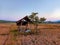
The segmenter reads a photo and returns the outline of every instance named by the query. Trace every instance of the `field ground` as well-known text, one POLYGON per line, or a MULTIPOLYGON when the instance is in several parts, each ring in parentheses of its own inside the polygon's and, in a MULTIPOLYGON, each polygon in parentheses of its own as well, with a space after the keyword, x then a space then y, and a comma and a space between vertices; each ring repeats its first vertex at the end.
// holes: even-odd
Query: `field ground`
MULTIPOLYGON (((1 23, 0 26, 0 45, 60 45, 60 24, 39 24, 38 28, 40 32, 39 35, 26 35, 28 36, 20 35, 17 36, 15 35, 11 32, 9 31, 17 29, 17 27, 15 23, 1 23)), ((32 25, 32 27, 33 27, 33 26, 32 25)))

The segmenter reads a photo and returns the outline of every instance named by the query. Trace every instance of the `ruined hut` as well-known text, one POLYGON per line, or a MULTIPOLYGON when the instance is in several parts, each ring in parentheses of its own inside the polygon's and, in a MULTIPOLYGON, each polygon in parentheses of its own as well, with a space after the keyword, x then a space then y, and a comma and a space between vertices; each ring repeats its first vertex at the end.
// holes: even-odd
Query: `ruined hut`
POLYGON ((17 26, 18 26, 18 30, 23 30, 24 32, 25 29, 29 29, 30 27, 30 23, 32 23, 31 18, 30 20, 28 16, 26 16, 16 22, 17 26))

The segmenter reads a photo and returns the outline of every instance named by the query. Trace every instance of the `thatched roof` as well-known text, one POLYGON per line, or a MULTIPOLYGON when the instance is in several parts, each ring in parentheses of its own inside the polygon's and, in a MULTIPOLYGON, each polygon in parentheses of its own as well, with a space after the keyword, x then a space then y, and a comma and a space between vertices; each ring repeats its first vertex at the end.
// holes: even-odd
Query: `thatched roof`
POLYGON ((18 26, 22 24, 23 25, 24 25, 28 24, 29 23, 27 22, 32 23, 31 19, 28 18, 30 17, 26 16, 24 17, 16 22, 16 23, 18 26))

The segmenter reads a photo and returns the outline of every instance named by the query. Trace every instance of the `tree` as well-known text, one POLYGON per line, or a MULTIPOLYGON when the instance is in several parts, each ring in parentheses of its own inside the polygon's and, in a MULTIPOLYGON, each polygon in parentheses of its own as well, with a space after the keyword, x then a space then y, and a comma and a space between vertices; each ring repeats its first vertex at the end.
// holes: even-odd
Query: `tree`
POLYGON ((35 18, 36 23, 37 22, 39 22, 39 17, 37 15, 35 18))
POLYGON ((35 15, 39 14, 37 13, 32 12, 32 13, 29 17, 33 22, 35 26, 35 30, 37 34, 37 30, 39 18, 39 17, 35 15))
POLYGON ((44 17, 40 18, 40 22, 43 23, 46 19, 47 18, 44 17))
POLYGON ((36 16, 38 13, 36 13, 32 12, 32 14, 28 17, 33 21, 34 21, 36 16))

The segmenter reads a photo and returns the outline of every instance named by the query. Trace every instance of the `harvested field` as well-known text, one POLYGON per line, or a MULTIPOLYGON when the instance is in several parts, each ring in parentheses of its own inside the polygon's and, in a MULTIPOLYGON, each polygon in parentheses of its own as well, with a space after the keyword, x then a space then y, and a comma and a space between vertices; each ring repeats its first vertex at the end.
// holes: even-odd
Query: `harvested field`
MULTIPOLYGON (((60 24, 39 24, 38 29, 39 32, 40 30, 39 35, 16 35, 15 33, 9 32, 12 30, 18 29, 17 28, 16 24, 12 23, 8 24, 10 23, 5 24, 7 23, 1 23, 0 26, 0 45, 60 45, 60 24), (14 36, 14 34, 15 34, 15 35, 14 36)), ((32 27, 34 27, 33 25, 32 27)))

